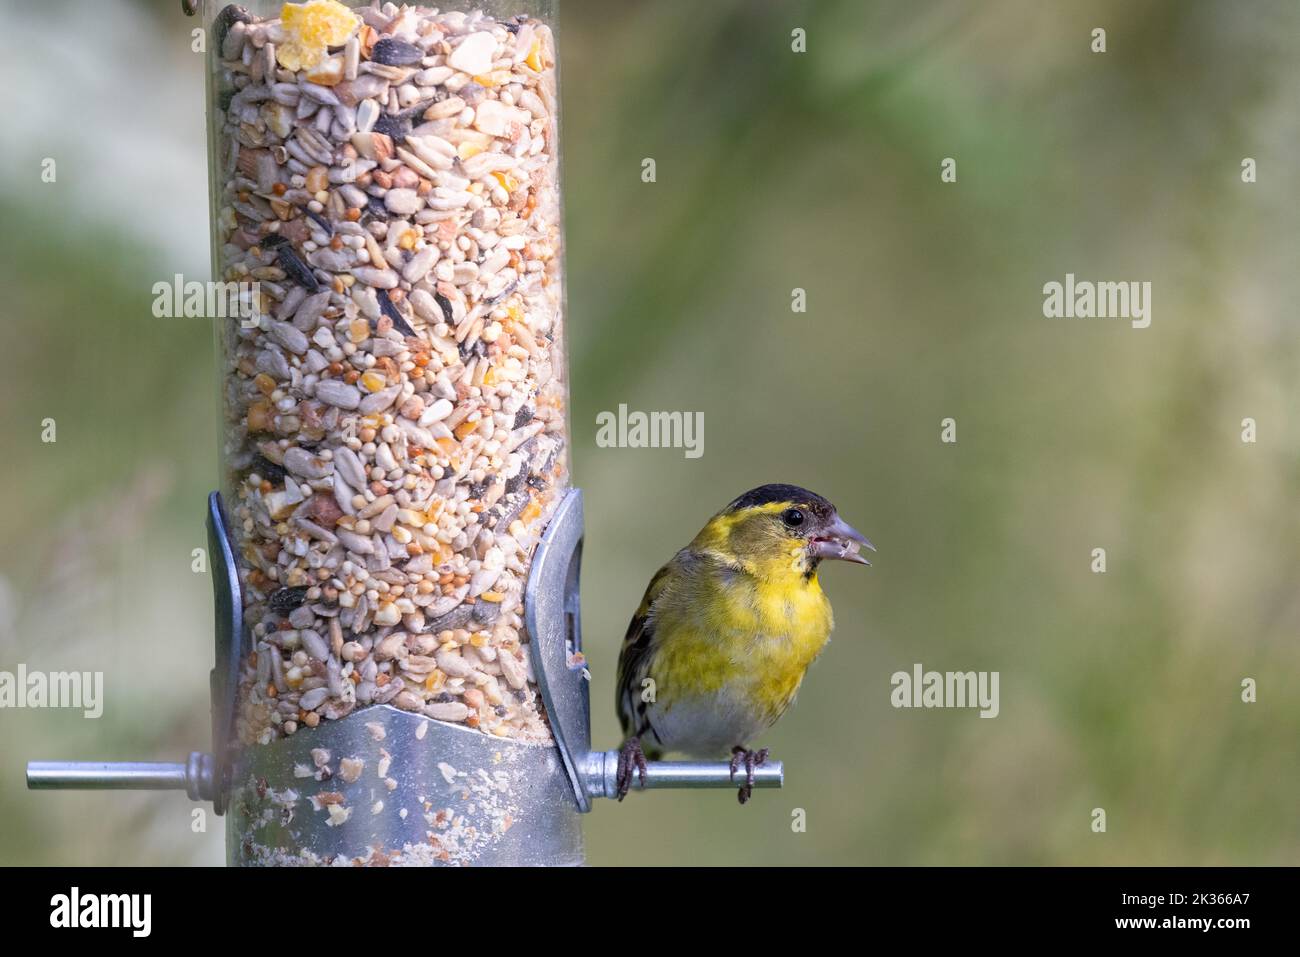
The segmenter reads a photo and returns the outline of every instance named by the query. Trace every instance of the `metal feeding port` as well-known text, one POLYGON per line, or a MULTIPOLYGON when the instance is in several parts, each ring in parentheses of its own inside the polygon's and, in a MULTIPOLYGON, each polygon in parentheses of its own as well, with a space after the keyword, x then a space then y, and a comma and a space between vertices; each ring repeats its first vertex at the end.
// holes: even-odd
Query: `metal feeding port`
MULTIPOLYGON (((216 659, 211 679, 213 749, 176 763, 30 762, 26 771, 29 789, 183 790, 194 800, 210 801, 227 822, 227 858, 230 865, 369 864, 574 865, 584 863, 580 819, 596 798, 614 796, 618 752, 591 750, 589 676, 582 653, 578 584, 583 532, 582 493, 574 488, 563 497, 537 546, 525 590, 525 622, 533 668, 553 738, 551 743, 517 742, 379 703, 266 744, 239 745, 234 738, 236 694, 247 643, 239 576, 219 493, 209 496, 207 521, 214 576, 216 659)), ((634 774, 632 789, 735 787, 729 762, 651 761, 643 784, 634 774)), ((780 788, 784 777, 780 761, 755 768, 755 788, 780 788)))

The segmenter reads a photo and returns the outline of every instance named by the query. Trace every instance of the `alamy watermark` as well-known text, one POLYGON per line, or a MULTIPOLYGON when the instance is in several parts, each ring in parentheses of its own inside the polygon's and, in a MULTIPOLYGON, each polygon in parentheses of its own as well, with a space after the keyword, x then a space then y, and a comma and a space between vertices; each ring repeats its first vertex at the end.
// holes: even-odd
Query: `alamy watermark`
POLYGON ((703 453, 703 412, 661 411, 644 412, 635 410, 629 411, 626 404, 619 404, 617 412, 603 411, 596 415, 596 445, 602 448, 681 448, 688 459, 699 458, 703 453))
POLYGON ((891 676, 891 704, 896 708, 978 708, 980 718, 996 718, 1000 712, 999 695, 1000 672, 949 672, 925 671, 920 663, 914 663, 912 672, 898 671, 891 676))
POLYGON ((73 886, 68 894, 56 894, 50 900, 51 911, 49 921, 51 927, 57 929, 98 928, 116 928, 129 929, 136 938, 148 937, 151 932, 151 894, 145 893, 97 894, 81 892, 79 887, 73 886))
POLYGON ((1148 281, 1095 282, 1075 279, 1074 273, 1066 273, 1065 283, 1050 281, 1043 286, 1043 315, 1048 318, 1074 318, 1129 319, 1133 328, 1144 329, 1151 325, 1152 283, 1148 281))
POLYGON ((239 282, 185 281, 181 274, 175 274, 171 282, 159 281, 152 285, 153 300, 152 313, 156 318, 205 318, 216 319, 239 318, 246 329, 256 325, 260 314, 258 305, 261 301, 260 283, 256 281, 239 282))
POLYGON ((87 719, 98 719, 103 713, 103 672, 54 672, 28 671, 27 666, 20 662, 15 672, 0 671, 0 708, 68 708, 81 709, 87 719))

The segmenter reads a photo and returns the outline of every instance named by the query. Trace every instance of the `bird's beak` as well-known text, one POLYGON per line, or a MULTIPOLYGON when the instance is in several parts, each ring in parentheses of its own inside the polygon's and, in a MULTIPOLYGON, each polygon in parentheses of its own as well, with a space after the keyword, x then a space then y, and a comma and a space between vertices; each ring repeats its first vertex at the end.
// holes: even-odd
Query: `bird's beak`
POLYGON ((811 550, 814 557, 821 559, 842 560, 870 566, 870 562, 861 554, 862 547, 875 552, 875 546, 863 535, 836 515, 831 524, 810 541, 811 550))

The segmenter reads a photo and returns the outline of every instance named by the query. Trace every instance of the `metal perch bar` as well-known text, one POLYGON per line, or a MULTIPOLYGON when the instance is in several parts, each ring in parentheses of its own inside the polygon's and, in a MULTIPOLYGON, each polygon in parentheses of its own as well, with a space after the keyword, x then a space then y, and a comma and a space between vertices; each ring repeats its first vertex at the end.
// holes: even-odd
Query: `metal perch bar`
MULTIPOLYGON (((27 766, 27 787, 33 790, 184 790, 195 800, 211 800, 211 756, 195 751, 187 762, 29 762, 27 766)), ((733 780, 728 762, 655 761, 647 763, 646 782, 643 788, 638 775, 633 775, 632 790, 673 788, 701 789, 738 787, 745 779, 744 769, 738 769, 733 780)), ((591 798, 615 796, 618 750, 589 753, 585 779, 587 793, 591 798)), ((783 764, 772 760, 754 770, 754 788, 780 788, 783 784, 783 764)))
POLYGON ((184 790, 193 800, 212 800, 212 756, 202 752, 192 752, 187 762, 28 762, 26 775, 28 788, 34 790, 184 790))
MULTIPOLYGON (((631 790, 676 788, 683 789, 735 788, 745 783, 746 773, 743 767, 738 768, 733 779, 729 762, 650 761, 646 767, 646 780, 643 786, 637 773, 632 774, 631 790)), ((614 750, 599 752, 590 752, 585 785, 591 797, 613 797, 616 793, 616 775, 619 752, 614 750)), ((783 764, 779 761, 770 761, 754 769, 754 788, 780 788, 783 784, 783 764)))

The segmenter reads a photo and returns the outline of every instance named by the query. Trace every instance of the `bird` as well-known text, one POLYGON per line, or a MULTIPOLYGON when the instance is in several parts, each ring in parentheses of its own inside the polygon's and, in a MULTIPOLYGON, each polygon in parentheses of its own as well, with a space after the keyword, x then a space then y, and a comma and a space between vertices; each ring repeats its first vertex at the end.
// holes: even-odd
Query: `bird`
POLYGON ((628 627, 618 661, 616 705, 624 738, 617 760, 616 795, 621 802, 631 786, 634 770, 644 788, 647 762, 672 751, 710 759, 730 753, 731 782, 743 764, 746 775, 737 797, 745 805, 753 792, 755 768, 767 761, 768 749, 751 750, 753 739, 773 725, 792 704, 807 670, 828 642, 833 626, 832 607, 817 578, 823 559, 870 565, 860 549, 876 550, 870 541, 840 517, 831 501, 800 486, 776 483, 746 491, 713 516, 691 542, 654 574, 628 627))

